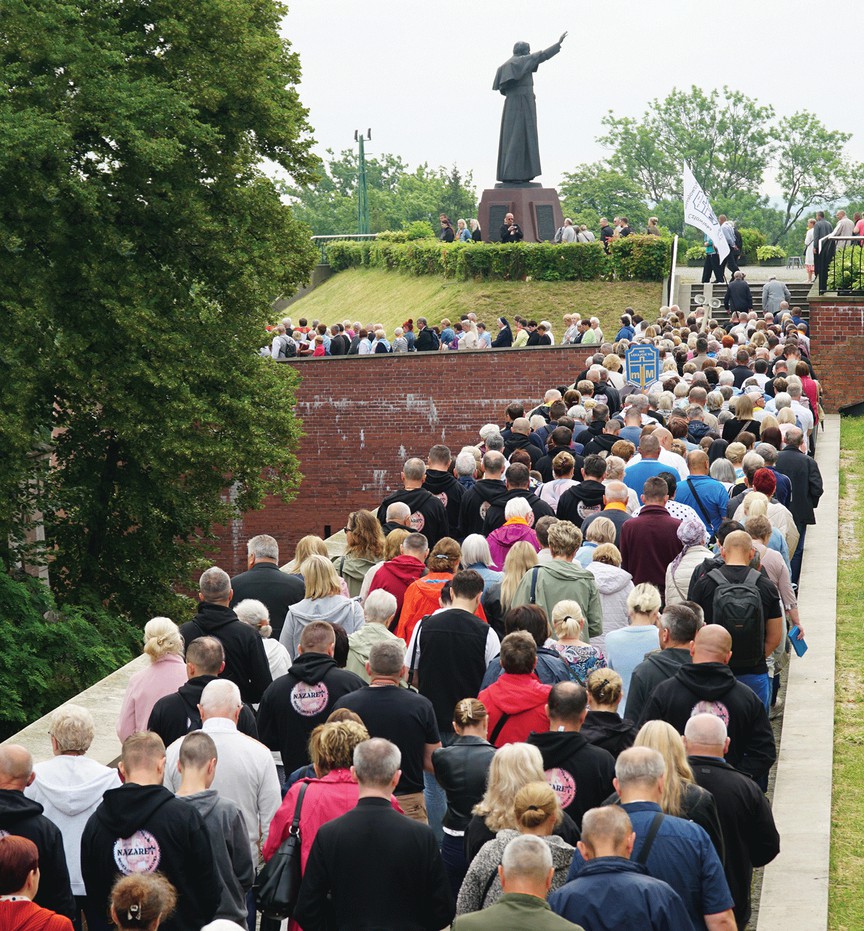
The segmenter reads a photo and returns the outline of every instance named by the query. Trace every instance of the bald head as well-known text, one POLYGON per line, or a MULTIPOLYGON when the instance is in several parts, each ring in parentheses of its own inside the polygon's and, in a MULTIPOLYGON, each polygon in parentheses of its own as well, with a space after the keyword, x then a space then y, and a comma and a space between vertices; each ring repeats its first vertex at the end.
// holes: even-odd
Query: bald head
POLYGON ((386 513, 386 522, 398 524, 408 527, 410 526, 410 518, 411 512, 409 506, 404 502, 394 502, 388 506, 386 513))
POLYGON ((691 655, 694 663, 700 663, 717 662, 727 664, 731 655, 732 645, 732 638, 730 633, 722 626, 715 624, 709 624, 704 626, 697 632, 691 647, 691 655))
POLYGON ((0 746, 0 789, 14 790, 21 791, 32 782, 33 772, 33 759, 29 751, 21 745, 12 744, 0 746))
POLYGON ((670 450, 673 439, 672 433, 664 427, 658 427, 653 430, 652 435, 658 440, 660 447, 666 450, 670 450))
POLYGON ((709 459, 707 454, 702 450, 694 450, 687 454, 687 465, 691 474, 702 475, 709 475, 709 459))
POLYGON ((660 451, 660 442, 653 433, 643 435, 640 439, 639 451, 643 459, 658 459, 660 451))
POLYGON ((629 489, 622 481, 611 481, 606 485, 605 494, 605 498, 607 502, 622 503, 627 503, 629 496, 629 489))
POLYGON ((691 717, 685 726, 684 739, 686 748, 689 755, 694 755, 723 757, 728 747, 727 727, 721 718, 709 713, 701 713, 691 717))
POLYGON ((752 538, 745 530, 735 530, 726 536, 721 547, 721 553, 727 565, 748 565, 754 553, 752 538))
POLYGON ((511 428, 511 432, 517 434, 528 436, 531 432, 530 423, 528 419, 524 417, 518 417, 513 422, 511 428))

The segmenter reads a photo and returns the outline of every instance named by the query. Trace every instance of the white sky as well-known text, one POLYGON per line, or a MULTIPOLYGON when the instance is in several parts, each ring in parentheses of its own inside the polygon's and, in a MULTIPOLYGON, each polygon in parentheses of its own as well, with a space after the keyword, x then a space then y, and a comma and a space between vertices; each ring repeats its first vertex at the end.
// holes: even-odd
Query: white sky
MULTIPOLYGON (((735 88, 788 116, 800 108, 812 110, 830 129, 856 131, 864 114, 855 47, 864 15, 861 0, 653 0, 605 0, 591 3, 557 0, 290 0, 283 31, 299 54, 303 72, 300 96, 310 115, 319 154, 352 146, 354 130, 372 128, 373 139, 366 152, 399 154, 412 168, 423 161, 473 171, 478 192, 494 185, 500 117, 504 98, 491 88, 496 69, 511 55, 514 41, 526 40, 535 51, 553 44, 564 30, 570 31, 560 54, 542 65, 535 75, 543 183, 557 187, 562 173, 606 154, 596 142, 603 114, 641 116, 648 100, 665 97, 672 87, 735 88), (833 64, 828 54, 832 44, 841 51, 833 64)), ((864 161, 864 134, 854 135, 847 151, 856 161, 864 161)))

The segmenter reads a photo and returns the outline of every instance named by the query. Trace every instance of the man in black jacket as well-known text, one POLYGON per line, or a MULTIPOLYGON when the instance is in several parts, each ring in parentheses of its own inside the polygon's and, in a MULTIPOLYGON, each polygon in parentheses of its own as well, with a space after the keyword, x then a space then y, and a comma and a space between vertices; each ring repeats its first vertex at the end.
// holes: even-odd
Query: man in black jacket
POLYGON ((506 474, 506 491, 491 501, 485 516, 482 532, 486 537, 493 531, 505 523, 505 509, 508 501, 516 497, 524 497, 530 504, 535 521, 544 516, 555 516, 553 509, 545 502, 530 491, 530 478, 528 468, 519 462, 510 466, 506 474))
POLYGON ((24 796, 24 789, 34 781, 32 756, 26 748, 15 744, 0 746, 0 835, 9 834, 23 837, 34 843, 39 853, 40 880, 38 891, 33 900, 35 904, 74 920, 78 917, 70 883, 62 836, 56 825, 43 815, 43 805, 24 796))
POLYGON ((433 330, 428 327, 428 322, 426 318, 422 317, 417 319, 418 330, 415 342, 415 351, 419 352, 428 351, 435 351, 439 348, 440 342, 438 335, 433 330))
POLYGON ((728 285, 726 294, 724 298, 724 308, 733 312, 750 312, 753 308, 753 299, 751 290, 749 285, 744 278, 744 273, 740 271, 736 271, 728 285))
POLYGON ((598 455, 591 455, 584 459, 582 470, 583 481, 565 491, 558 501, 557 512, 558 519, 571 521, 575 526, 581 528, 586 518, 599 513, 604 507, 606 488, 603 482, 606 470, 605 460, 598 455))
MULTIPOLYGON (((202 721, 198 707, 205 685, 219 677, 225 666, 224 650, 220 641, 214 637, 199 637, 190 644, 186 652, 186 661, 188 680, 175 693, 159 699, 152 709, 148 723, 148 730, 159 735, 166 747, 191 731, 200 729, 202 721)), ((258 733, 254 714, 250 708, 243 704, 237 726, 240 732, 258 740, 258 733)))
POLYGON ((225 668, 221 675, 238 685, 244 702, 257 703, 272 680, 269 665, 261 637, 256 630, 239 620, 233 610, 228 607, 232 596, 230 577, 219 567, 211 567, 202 574, 199 581, 199 611, 193 620, 182 625, 180 631, 187 648, 198 637, 213 636, 221 641, 225 654, 225 668))
POLYGON ((430 551, 442 537, 450 536, 450 525, 446 510, 440 499, 423 487, 426 475, 426 466, 422 459, 410 458, 405 462, 401 475, 404 488, 396 491, 387 496, 378 508, 377 517, 382 526, 385 524, 388 505, 398 501, 406 503, 411 510, 410 529, 426 536, 430 551))
POLYGON ((312 730, 319 724, 324 723, 337 701, 346 694, 363 688, 366 684, 359 676, 337 666, 333 657, 335 646, 335 634, 331 624, 321 621, 314 621, 305 627, 300 637, 299 653, 287 675, 278 678, 266 691, 259 706, 258 727, 260 740, 273 750, 280 751, 286 775, 309 763, 307 744, 312 730))
POLYGON ((659 633, 660 651, 649 654, 633 671, 628 689, 625 718, 635 723, 639 721, 645 704, 656 686, 675 675, 682 666, 691 663, 690 648, 698 630, 702 627, 702 620, 699 614, 684 604, 667 605, 659 620, 659 633))
POLYGON ((432 831, 426 826, 393 811, 389 799, 401 776, 399 749, 385 739, 372 739, 355 748, 352 772, 359 785, 358 807, 320 827, 313 843, 293 917, 307 931, 323 931, 331 927, 434 929, 448 927, 454 916, 455 907, 441 856, 432 831))
POLYGON ((731 635, 719 625, 708 624, 697 633, 691 648, 692 663, 681 666, 675 676, 657 685, 646 703, 639 722, 640 726, 650 720, 665 720, 683 734, 687 722, 693 714, 705 712, 718 715, 728 727, 730 743, 726 756, 727 763, 758 780, 766 775, 777 758, 774 736, 765 707, 752 689, 736 680, 728 666, 732 640, 731 635))
POLYGON ((510 437, 505 441, 504 454, 508 460, 517 449, 522 449, 527 452, 531 458, 532 469, 542 457, 542 450, 530 440, 531 429, 528 417, 518 417, 512 424, 510 437))
POLYGON ((463 536, 483 533, 484 519, 492 501, 507 491, 507 487, 502 478, 506 465, 506 461, 502 453, 495 451, 487 451, 482 458, 484 477, 476 482, 471 488, 466 490, 462 498, 460 508, 459 525, 463 536))
POLYGON ((729 745, 726 728, 721 718, 711 714, 697 714, 689 719, 685 728, 684 741, 696 783, 714 796, 724 840, 726 853, 724 871, 735 903, 734 912, 738 928, 745 928, 751 915, 750 894, 753 869, 770 863, 779 853, 779 837, 769 802, 754 781, 725 762, 724 758, 729 745))
POLYGON ((457 540, 461 540, 459 522, 461 503, 465 489, 456 479, 450 471, 452 456, 448 446, 436 443, 429 451, 423 488, 438 498, 444 506, 447 513, 450 531, 449 535, 457 540))
POLYGON ((260 534, 250 539, 247 544, 247 571, 237 575, 231 582, 233 593, 229 607, 233 608, 244 599, 258 599, 268 608, 273 638, 278 641, 289 606, 305 599, 305 586, 297 576, 279 570, 279 550, 277 541, 270 535, 260 534))
POLYGON ((590 744, 580 732, 587 713, 587 690, 575 682, 560 682, 552 686, 548 699, 549 733, 531 733, 526 742, 540 748, 546 778, 558 797, 562 809, 580 826, 585 812, 602 804, 614 790, 615 760, 608 751, 590 744))
POLYGON ((792 569, 792 581, 797 583, 800 575, 804 544, 807 527, 815 523, 815 510, 823 493, 823 483, 819 466, 813 458, 801 452, 800 448, 803 441, 803 431, 796 427, 786 434, 786 444, 777 457, 776 470, 788 477, 792 486, 792 498, 789 505, 796 527, 799 532, 799 542, 791 561, 792 569))
POLYGON ((88 898, 94 906, 107 904, 113 884, 122 875, 158 871, 170 881, 178 892, 176 912, 161 924, 168 931, 198 931, 214 917, 220 900, 220 883, 206 825, 197 810, 162 785, 165 766, 165 747, 157 735, 148 732, 131 735, 124 743, 119 768, 125 782, 121 787, 106 792, 100 805, 87 822, 81 840, 81 867, 88 898))
POLYGON ((551 432, 546 454, 536 463, 536 468, 540 473, 544 482, 550 482, 554 480, 553 467, 553 460, 560 452, 565 452, 572 456, 575 462, 576 475, 581 471, 583 460, 582 456, 576 454, 571 448, 572 430, 564 426, 558 426, 551 432))

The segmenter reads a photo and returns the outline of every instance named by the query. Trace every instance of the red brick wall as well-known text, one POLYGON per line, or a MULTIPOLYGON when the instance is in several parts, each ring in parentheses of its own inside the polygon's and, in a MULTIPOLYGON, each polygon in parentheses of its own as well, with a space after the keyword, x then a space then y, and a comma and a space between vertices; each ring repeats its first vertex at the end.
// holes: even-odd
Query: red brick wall
POLYGON ((810 297, 810 326, 812 362, 823 389, 825 410, 832 413, 845 404, 864 401, 864 299, 847 297, 826 297, 810 297))
POLYGON ((280 558, 287 562, 299 537, 311 533, 324 536, 326 526, 334 533, 342 528, 350 510, 377 506, 390 491, 399 486, 401 465, 406 457, 425 456, 432 444, 445 443, 456 453, 463 445, 479 443, 478 430, 486 422, 504 423, 505 406, 516 399, 536 406, 548 388, 571 382, 582 368, 588 351, 553 347, 468 353, 449 352, 301 360, 294 363, 302 378, 297 397, 297 408, 305 433, 299 453, 303 479, 297 498, 289 504, 269 499, 262 510, 248 513, 223 532, 216 562, 232 575, 245 569, 245 540, 258 533, 271 533, 280 544, 280 558))

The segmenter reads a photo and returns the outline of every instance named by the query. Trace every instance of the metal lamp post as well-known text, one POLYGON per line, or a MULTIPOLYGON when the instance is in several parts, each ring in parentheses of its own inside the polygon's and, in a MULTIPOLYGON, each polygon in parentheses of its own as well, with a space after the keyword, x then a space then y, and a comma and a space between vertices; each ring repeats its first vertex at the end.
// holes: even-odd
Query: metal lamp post
POLYGON ((368 234, 370 230, 368 197, 365 160, 365 141, 371 141, 371 129, 367 129, 366 136, 360 131, 355 130, 354 139, 359 145, 358 172, 358 234, 368 234))

